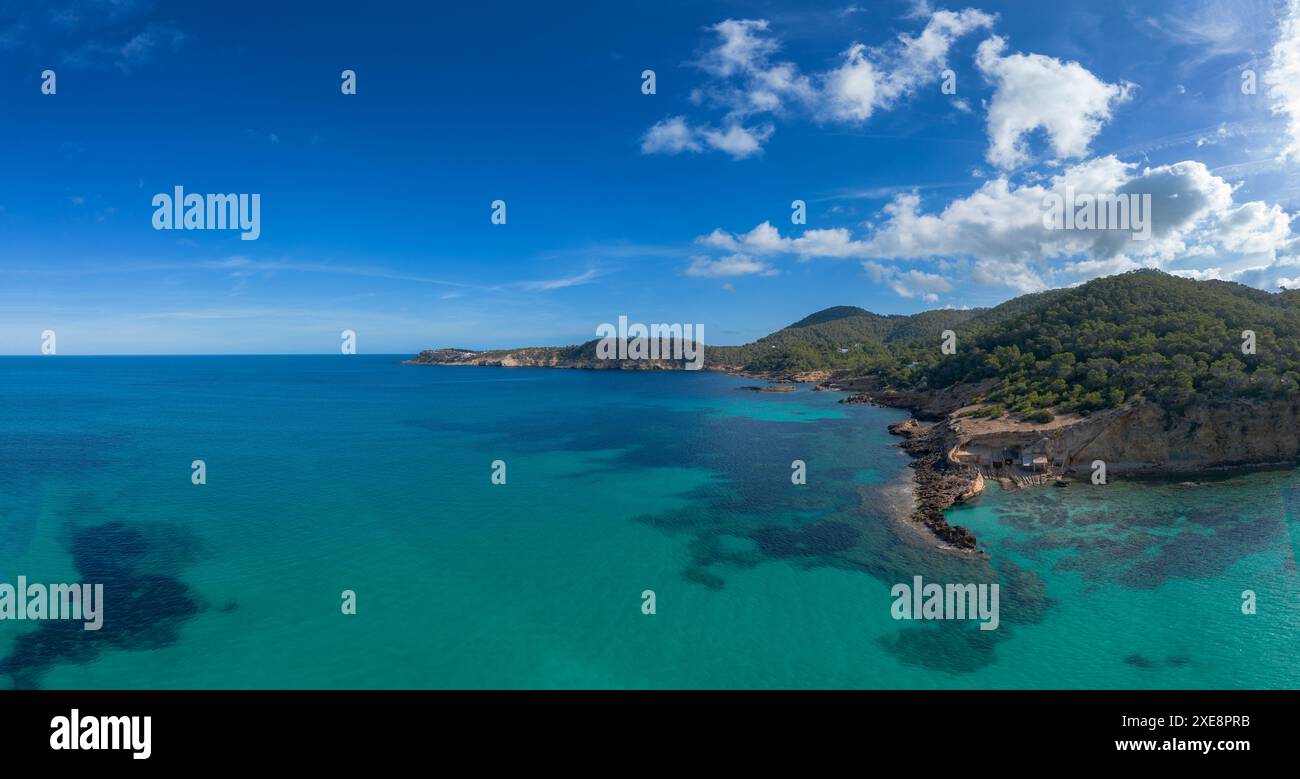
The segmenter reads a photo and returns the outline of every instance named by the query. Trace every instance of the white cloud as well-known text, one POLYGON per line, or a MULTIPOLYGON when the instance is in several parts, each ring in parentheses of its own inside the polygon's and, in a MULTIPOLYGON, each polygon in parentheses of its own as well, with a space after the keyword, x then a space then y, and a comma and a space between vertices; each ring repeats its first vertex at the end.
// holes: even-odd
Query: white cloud
POLYGON ((1291 218, 1280 206, 1259 201, 1235 203, 1232 186, 1195 160, 1142 169, 1109 156, 1074 165, 1044 183, 1015 187, 1004 177, 988 181, 971 195, 952 201, 937 213, 922 213, 917 195, 901 195, 885 208, 888 219, 860 249, 874 256, 902 259, 961 257, 973 260, 972 277, 976 282, 1030 291, 1140 267, 1180 268, 1213 262, 1226 279, 1259 265, 1270 265, 1292 245, 1291 218), (1050 194, 1065 196, 1067 188, 1078 195, 1151 195, 1151 236, 1143 242, 1125 230, 1049 230, 1043 226, 1044 198, 1050 194))
POLYGON ((903 296, 942 293, 952 271, 963 270, 973 283, 1030 292, 1142 267, 1157 267, 1188 274, 1207 273, 1273 289, 1279 279, 1300 274, 1300 238, 1290 229, 1291 217, 1278 205, 1261 201, 1235 202, 1232 186, 1196 160, 1145 168, 1107 156, 1069 166, 1056 176, 1017 186, 1004 176, 986 181, 972 194, 950 201, 938 212, 924 212, 918 193, 901 194, 883 208, 883 218, 869 235, 857 237, 846 227, 807 230, 797 236, 784 236, 768 221, 745 233, 732 233, 718 229, 695 240, 709 251, 753 257, 854 258, 868 261, 863 267, 903 296), (1150 235, 1145 241, 1124 230, 1050 229, 1044 225, 1046 196, 1076 196, 1150 195, 1150 235), (945 275, 891 271, 881 260, 938 262, 945 275))
POLYGON ((646 154, 679 154, 683 152, 699 152, 708 149, 722 151, 739 160, 760 153, 763 145, 772 132, 771 125, 762 125, 752 128, 746 128, 736 123, 720 130, 707 126, 691 127, 682 116, 673 116, 660 121, 647 130, 641 140, 641 153, 646 154))
POLYGON ((698 237, 696 243, 716 250, 730 252, 742 252, 749 255, 793 255, 805 260, 815 258, 842 258, 866 255, 866 244, 855 240, 846 228, 815 229, 807 230, 798 238, 782 237, 778 229, 769 222, 765 221, 746 233, 734 234, 718 229, 707 235, 698 237))
POLYGON ((784 242, 789 240, 781 237, 778 230, 765 220, 746 234, 734 235, 720 229, 716 229, 708 235, 697 238, 696 242, 712 248, 731 252, 746 251, 750 253, 769 254, 779 253, 783 251, 784 242))
POLYGON ((988 108, 987 122, 990 145, 986 156, 990 163, 1007 170, 1030 161, 1026 136, 1039 129, 1043 129, 1056 159, 1080 158, 1087 155, 1090 143, 1110 117, 1114 107, 1128 98, 1133 84, 1109 85, 1075 62, 1065 62, 1039 54, 1002 54, 1006 44, 1002 38, 994 36, 979 45, 976 58, 977 67, 995 84, 995 91, 988 108))
POLYGON ((642 137, 641 146, 642 153, 651 154, 657 153, 676 154, 686 151, 700 151, 702 147, 696 138, 696 134, 687 124, 684 117, 676 116, 661 120, 649 128, 642 137))
POLYGON ((709 147, 724 152, 737 159, 742 159, 761 152, 763 144, 772 133, 771 125, 764 125, 749 130, 737 124, 729 126, 725 131, 704 128, 699 133, 709 147))
POLYGON ((773 59, 780 47, 766 20, 726 20, 709 28, 718 38, 717 44, 694 63, 713 80, 692 92, 692 100, 701 106, 723 112, 719 130, 708 123, 694 124, 679 115, 659 121, 642 136, 642 153, 676 153, 714 149, 738 159, 756 155, 775 129, 770 121, 751 124, 756 117, 805 116, 819 122, 835 122, 861 125, 878 110, 887 109, 925 85, 937 82, 946 65, 948 52, 957 38, 974 30, 991 26, 995 17, 970 8, 960 12, 940 11, 930 14, 923 30, 916 37, 904 34, 885 46, 873 48, 855 42, 842 53, 842 63, 825 71, 805 75, 795 63, 773 59))
POLYGON ((526 290, 541 291, 547 291, 581 285, 589 283, 601 274, 594 269, 589 269, 583 273, 570 277, 555 279, 519 282, 518 286, 526 290))
POLYGON ((920 298, 929 303, 936 303, 939 299, 939 293, 951 292, 953 288, 952 282, 942 276, 913 269, 905 271, 873 261, 863 261, 862 267, 873 282, 887 286, 898 295, 907 298, 920 298))
POLYGON ((750 275, 775 275, 775 270, 768 264, 743 253, 737 253, 718 258, 713 258, 701 255, 692 258, 692 262, 686 272, 688 276, 710 278, 750 275))
POLYGON ((764 66, 768 58, 778 50, 779 44, 773 39, 766 36, 769 26, 768 20, 737 20, 729 19, 714 25, 711 29, 719 35, 720 43, 706 54, 697 64, 709 74, 722 78, 727 78, 740 73, 754 72, 764 66))
POLYGON ((1282 21, 1278 38, 1271 52, 1270 65, 1263 78, 1265 84, 1270 87, 1269 95, 1272 100, 1271 107, 1274 113, 1286 115, 1288 122, 1288 141, 1283 153, 1284 157, 1300 159, 1300 0, 1290 0, 1286 16, 1282 21))
POLYGON ((822 79, 824 83, 823 93, 825 104, 823 115, 833 119, 860 124, 870 118, 877 104, 877 84, 883 77, 866 57, 865 48, 862 44, 855 44, 844 53, 844 62, 840 67, 829 72, 822 79))
POLYGON ((1223 278, 1263 289, 1275 290, 1281 287, 1292 289, 1300 288, 1300 238, 1293 238, 1282 248, 1275 253, 1270 261, 1265 261, 1258 264, 1222 273, 1223 278))
POLYGON ((1177 269, 1170 272, 1174 275, 1199 281, 1210 280, 1225 280, 1222 269, 1217 267, 1212 267, 1203 269, 1177 269))
POLYGON ((877 109, 888 109, 926 84, 936 83, 947 66, 947 54, 957 39, 978 29, 992 27, 994 16, 975 9, 968 9, 958 12, 938 11, 931 14, 922 32, 916 36, 901 34, 892 48, 873 50, 857 42, 843 53, 843 64, 815 79, 822 85, 820 92, 820 117, 857 124, 865 123, 877 109))
POLYGON ((933 13, 922 32, 916 37, 900 35, 899 40, 901 51, 892 70, 888 73, 881 86, 881 97, 887 104, 901 96, 909 94, 920 86, 938 81, 940 73, 947 67, 947 54, 957 39, 977 30, 991 28, 995 20, 994 16, 975 9, 966 9, 959 12, 939 11, 933 13))

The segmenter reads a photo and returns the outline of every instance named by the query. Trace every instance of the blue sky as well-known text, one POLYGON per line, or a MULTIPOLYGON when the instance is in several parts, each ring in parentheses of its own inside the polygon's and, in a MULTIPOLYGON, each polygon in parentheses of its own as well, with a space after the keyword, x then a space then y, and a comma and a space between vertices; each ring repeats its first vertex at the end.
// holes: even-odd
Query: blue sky
POLYGON ((1300 256, 1290 222, 1300 199, 1300 6, 1291 0, 1064 3, 770 2, 395 4, 88 1, 34 3, 0 2, 0 354, 36 354, 43 329, 57 332, 60 354, 332 352, 343 328, 357 331, 359 351, 400 353, 441 346, 487 347, 578 342, 594 338, 596 324, 618 320, 703 323, 708 343, 744 343, 826 306, 850 303, 883 313, 995 304, 1018 294, 1148 265, 1200 278, 1230 278, 1268 289, 1300 280, 1300 256), (1041 228, 1041 197, 1066 185, 1092 192, 1149 192, 1155 196, 1154 238, 1141 244, 1041 228), (243 242, 236 231, 153 230, 153 196, 179 185, 191 193, 260 193, 261 236, 243 242), (343 69, 357 72, 357 95, 339 91, 343 69), (807 224, 790 222, 794 199, 807 201, 807 224), (492 225, 490 203, 507 203, 507 224, 492 225), (45 69, 56 71, 57 94, 41 94, 45 69), (641 93, 644 69, 656 73, 656 94, 641 93), (1255 94, 1243 94, 1243 71, 1254 73, 1255 94), (951 70, 956 93, 944 92, 942 71, 951 70))

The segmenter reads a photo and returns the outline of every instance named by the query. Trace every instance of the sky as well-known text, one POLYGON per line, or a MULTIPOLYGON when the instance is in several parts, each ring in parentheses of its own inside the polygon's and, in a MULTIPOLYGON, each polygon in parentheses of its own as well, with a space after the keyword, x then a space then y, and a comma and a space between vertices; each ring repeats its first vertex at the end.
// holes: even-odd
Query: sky
POLYGON ((354 330, 358 352, 405 353, 436 347, 486 348, 583 342, 605 321, 702 323, 707 344, 744 344, 827 306, 855 305, 886 314, 993 305, 1018 295, 1142 267, 1260 287, 1300 286, 1300 73, 1300 0, 1177 0, 1145 2, 739 2, 391 3, 95 0, 0 3, 0 354, 39 354, 44 330, 56 332, 58 354, 338 353, 341 330, 354 330), (1045 229, 1044 197, 1073 192, 1151 194, 1151 237, 1141 242, 1124 232, 1045 229), (154 196, 181 186, 186 193, 258 194, 260 236, 242 241, 238 230, 155 230, 154 196), (355 94, 343 94, 342 71, 355 72, 355 94), (505 224, 492 222, 496 200, 505 202, 505 224), (805 203, 805 224, 794 223, 795 200, 805 203))

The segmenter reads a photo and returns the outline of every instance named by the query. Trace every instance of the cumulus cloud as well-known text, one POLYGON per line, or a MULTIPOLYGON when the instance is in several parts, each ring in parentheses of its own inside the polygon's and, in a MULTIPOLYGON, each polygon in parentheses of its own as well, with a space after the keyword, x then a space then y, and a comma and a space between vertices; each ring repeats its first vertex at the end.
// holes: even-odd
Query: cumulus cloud
POLYGON ((916 37, 902 35, 898 38, 901 50, 895 61, 895 67, 888 73, 881 86, 881 97, 888 102, 910 93, 920 86, 935 82, 947 63, 948 52, 957 39, 977 30, 991 28, 995 20, 994 16, 975 9, 966 9, 959 12, 942 11, 934 12, 922 32, 916 37))
POLYGON ((1300 159, 1300 0, 1289 0, 1286 15, 1281 24, 1278 39, 1271 51, 1270 64, 1264 76, 1264 83, 1270 87, 1271 108, 1273 112, 1287 117, 1289 138, 1283 153, 1284 157, 1300 159))
POLYGON ((937 213, 922 213, 917 195, 901 195, 884 209, 888 219, 860 249, 876 256, 903 259, 962 256, 973 261, 972 277, 976 282, 1028 291, 1142 267, 1174 268, 1214 262, 1228 279, 1260 263, 1271 264, 1292 244, 1291 217, 1278 205, 1255 201, 1235 203, 1232 186, 1194 160, 1142 169, 1109 156, 1078 164, 1042 183, 1014 186, 1004 177, 989 181, 969 196, 952 201, 937 213), (1043 221, 1048 195, 1066 196, 1078 196, 1151 195, 1150 238, 1137 241, 1131 231, 1116 230, 1047 229, 1043 221))
POLYGON ((1260 253, 1253 256, 1263 259, 1257 263, 1225 270, 1218 268, 1209 269, 1219 274, 1215 277, 1233 281, 1263 289, 1274 290, 1281 288, 1290 289, 1300 289, 1300 237, 1293 236, 1283 242, 1279 249, 1270 253, 1260 253))
POLYGON ((822 80, 824 84, 822 98, 825 104, 822 109, 822 116, 853 123, 861 123, 869 119, 877 106, 878 96, 877 86, 883 76, 866 57, 866 48, 861 44, 856 44, 845 51, 843 64, 826 74, 822 80))
POLYGON ((713 258, 702 255, 694 257, 686 272, 688 276, 706 278, 712 278, 751 275, 774 275, 775 271, 769 264, 742 253, 737 253, 719 258, 713 258))
POLYGON ((711 28, 720 38, 718 45, 703 56, 697 64, 708 73, 717 77, 726 78, 741 73, 752 73, 760 70, 766 65, 768 58, 779 49, 778 41, 767 36, 769 25, 768 20, 737 20, 729 19, 715 25, 711 28))
POLYGON ((738 160, 760 153, 763 144, 771 134, 772 128, 768 125, 746 128, 737 124, 730 125, 724 129, 717 129, 709 126, 691 127, 682 116, 673 116, 660 121, 650 127, 641 138, 641 151, 645 154, 664 154, 673 155, 685 152, 698 152, 710 149, 725 152, 738 160))
POLYGON ((726 20, 710 27, 718 42, 693 63, 712 79, 692 92, 692 101, 705 108, 723 112, 721 122, 693 124, 681 115, 659 121, 642 136, 641 151, 646 154, 717 150, 739 159, 757 154, 775 129, 770 119, 804 116, 816 121, 862 125, 877 111, 890 108, 925 85, 935 83, 946 66, 948 53, 956 39, 973 31, 993 26, 994 16, 975 9, 931 12, 923 30, 915 36, 904 34, 884 46, 873 48, 854 42, 841 55, 838 66, 805 75, 796 63, 774 59, 780 48, 767 20, 726 20))
POLYGON ((977 51, 976 66, 996 87, 987 110, 987 125, 990 144, 986 155, 989 162, 1006 170, 1030 161, 1031 157, 1026 147, 1028 135, 1040 129, 1045 133, 1052 152, 1058 160, 1086 157, 1092 140, 1111 117, 1113 108, 1128 99, 1134 84, 1107 84, 1076 62, 1066 62, 1039 54, 1002 54, 1007 45, 1002 37, 994 36, 981 43, 977 51))
POLYGON ((861 264, 868 276, 874 283, 887 286, 897 294, 906 298, 920 298, 929 303, 938 302, 940 292, 949 292, 953 290, 953 284, 943 276, 914 269, 904 270, 872 261, 865 261, 861 264))
POLYGON ((805 260, 816 258, 840 258, 858 256, 865 244, 852 238, 850 231, 845 228, 815 229, 807 230, 797 238, 783 237, 770 222, 765 221, 746 233, 734 234, 718 229, 709 234, 695 239, 698 244, 715 250, 763 256, 793 255, 805 260))
POLYGON ((686 151, 700 151, 702 147, 694 132, 687 124, 684 117, 677 116, 664 119, 651 126, 642 137, 641 152, 649 154, 659 153, 668 154, 676 154, 686 151))
POLYGON ((1261 201, 1235 202, 1233 187, 1196 160, 1143 168, 1108 155, 1067 167, 1055 176, 1016 186, 1006 175, 986 181, 970 195, 952 200, 935 212, 924 211, 918 193, 901 193, 882 209, 882 219, 861 238, 845 227, 808 230, 797 236, 784 236, 768 221, 747 232, 733 233, 718 229, 696 239, 696 244, 712 252, 771 258, 787 256, 805 261, 817 258, 864 259, 868 275, 908 298, 943 293, 958 269, 973 283, 1030 292, 1142 267, 1158 267, 1173 271, 1205 272, 1266 288, 1276 288, 1279 279, 1300 275, 1300 240, 1290 228, 1292 218, 1278 205, 1261 201), (1131 230, 1049 228, 1044 219, 1050 195, 1078 205, 1081 197, 1120 196, 1150 197, 1149 237, 1139 241, 1131 230), (940 262, 947 275, 901 270, 884 262, 940 262))
POLYGON ((759 153, 762 149, 762 145, 772 133, 771 125, 764 125, 753 128, 746 128, 734 123, 723 130, 717 130, 710 128, 703 128, 698 132, 708 147, 724 152, 737 159, 742 159, 759 153))

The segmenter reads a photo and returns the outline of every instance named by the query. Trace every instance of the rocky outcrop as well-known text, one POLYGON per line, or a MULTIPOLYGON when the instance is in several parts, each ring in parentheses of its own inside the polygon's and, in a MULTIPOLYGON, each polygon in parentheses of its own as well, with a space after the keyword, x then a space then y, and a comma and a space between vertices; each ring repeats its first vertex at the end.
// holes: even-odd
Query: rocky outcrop
POLYGON ((745 391, 782 393, 795 392, 797 387, 792 384, 777 384, 762 386, 743 386, 736 388, 745 391))
POLYGON ((859 393, 839 401, 843 403, 864 403, 909 409, 918 419, 941 420, 963 407, 990 389, 992 382, 988 381, 963 385, 948 390, 904 390, 879 386, 875 381, 868 379, 841 381, 840 387, 859 393))
POLYGON ((910 418, 904 421, 890 424, 887 429, 891 434, 910 437, 918 430, 919 424, 915 418, 910 418))
POLYGON ((974 551, 977 544, 975 536, 965 527, 948 523, 944 512, 955 503, 968 500, 982 493, 985 488, 984 479, 978 471, 950 460, 947 455, 954 445, 952 430, 942 423, 921 427, 914 418, 889 426, 890 432, 906 437, 901 447, 914 458, 910 465, 916 472, 914 478, 916 503, 911 519, 924 525, 943 542, 959 550, 974 551))
POLYGON ((1066 472, 1088 471, 1096 459, 1105 462, 1108 473, 1137 472, 1193 472, 1207 469, 1257 464, 1294 463, 1300 455, 1300 399, 1265 401, 1235 401, 1193 404, 1182 411, 1169 411, 1151 403, 1141 403, 1050 426, 993 424, 966 419, 949 419, 945 423, 953 429, 955 442, 963 447, 1016 448, 1039 445, 1050 461, 1066 472))
POLYGON ((801 383, 825 384, 831 380, 833 373, 828 370, 815 370, 790 374, 790 380, 801 383))
MULTIPOLYGON (((1064 416, 1047 425, 1001 420, 985 420, 949 415, 925 427, 914 418, 888 426, 891 433, 906 437, 901 446, 914 458, 916 507, 911 518, 924 524, 944 542, 960 549, 975 549, 977 540, 965 527, 949 525, 943 513, 954 504, 969 500, 982 493, 986 485, 981 469, 956 460, 956 452, 1042 451, 1057 471, 1089 473, 1095 460, 1105 462, 1108 474, 1139 472, 1187 473, 1217 468, 1263 464, 1296 463, 1300 455, 1300 400, 1238 401, 1193 404, 1182 411, 1170 411, 1148 402, 1082 417, 1064 416)), ((936 398, 878 391, 847 398, 841 402, 907 406, 919 399, 929 411, 953 405, 936 398)), ((1045 479, 1042 483, 1064 484, 1066 479, 1045 479)))

